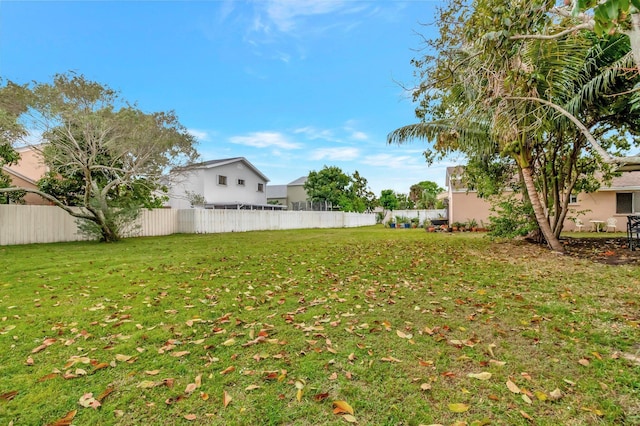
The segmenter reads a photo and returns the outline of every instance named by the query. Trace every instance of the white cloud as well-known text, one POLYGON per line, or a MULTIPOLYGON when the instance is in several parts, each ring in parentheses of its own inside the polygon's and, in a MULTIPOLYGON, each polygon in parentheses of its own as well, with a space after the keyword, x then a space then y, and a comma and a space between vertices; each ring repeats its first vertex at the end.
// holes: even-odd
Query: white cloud
POLYGON ((187 132, 194 137, 199 141, 204 142, 209 141, 211 140, 209 134, 205 131, 203 131, 195 129, 187 129, 187 132))
POLYGON ((400 169, 404 170, 417 168, 426 169, 427 166, 425 162, 418 163, 415 156, 405 155, 379 154, 366 156, 362 163, 372 166, 379 167, 383 167, 391 169, 400 169))
POLYGON ((321 139, 331 141, 336 141, 332 131, 327 129, 317 129, 310 126, 296 129, 293 132, 297 134, 304 134, 308 139, 313 140, 321 139))
POLYGON ((300 149, 302 146, 298 143, 288 141, 283 134, 275 132, 254 132, 244 136, 236 136, 229 138, 229 141, 234 144, 249 146, 257 148, 269 148, 273 147, 287 150, 294 149, 300 149))
POLYGON ((317 15, 324 15, 336 12, 343 12, 349 7, 349 2, 336 0, 332 1, 320 0, 269 0, 267 1, 261 0, 261 3, 265 5, 265 12, 269 19, 280 32, 290 32, 297 28, 297 21, 302 18, 317 15))
POLYGON ((311 154, 310 158, 313 160, 322 160, 324 159, 334 161, 350 161, 356 159, 360 156, 360 150, 356 148, 338 148, 322 148, 314 150, 311 154))

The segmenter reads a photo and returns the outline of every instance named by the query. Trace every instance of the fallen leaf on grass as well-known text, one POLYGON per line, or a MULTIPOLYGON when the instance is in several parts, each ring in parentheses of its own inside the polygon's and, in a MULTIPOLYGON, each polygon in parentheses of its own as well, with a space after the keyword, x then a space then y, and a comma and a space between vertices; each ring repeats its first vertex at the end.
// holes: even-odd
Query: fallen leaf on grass
POLYGON ((461 403, 450 403, 452 404, 448 404, 448 407, 451 412, 460 413, 465 412, 469 410, 469 405, 461 403))
POLYGON ((161 382, 157 382, 146 380, 141 382, 135 387, 143 389, 148 389, 153 388, 163 383, 161 382))
POLYGON ((346 401, 342 401, 340 400, 338 401, 334 401, 333 404, 334 409, 333 412, 335 414, 340 414, 345 413, 353 415, 354 411, 352 407, 346 401))
POLYGON ((604 415, 604 414, 601 410, 587 407, 582 406, 581 409, 583 411, 590 412, 594 414, 599 417, 605 416, 604 415))
POLYGON ((261 388, 261 386, 255 385, 254 384, 247 386, 245 389, 245 391, 249 391, 261 388))
POLYGON ((431 384, 427 383, 423 383, 420 385, 420 389, 423 391, 427 391, 432 389, 431 384))
POLYGON ((46 338, 41 345, 35 348, 30 352, 32 353, 37 353, 45 349, 50 346, 58 340, 55 338, 46 338))
POLYGON ((32 357, 30 356, 29 356, 26 361, 25 364, 28 366, 33 366, 35 363, 32 357))
POLYGON ((200 392, 200 396, 203 401, 207 401, 209 398, 209 397, 208 393, 202 392, 200 392))
POLYGON ((131 360, 132 356, 125 355, 121 354, 116 354, 115 358, 117 359, 115 360, 122 362, 126 362, 130 360, 131 360))
POLYGON ((187 385, 185 390, 185 394, 190 394, 194 392, 197 388, 196 384, 195 383, 191 383, 187 385))
POLYGON ((578 361, 578 362, 580 365, 585 366, 585 367, 590 365, 590 364, 589 360, 588 360, 584 358, 583 358, 578 361))
POLYGON ((183 416, 186 420, 191 421, 193 421, 197 419, 197 416, 194 414, 188 414, 183 416))
POLYGON ((83 407, 88 408, 92 408, 96 409, 101 406, 101 403, 93 397, 93 393, 86 393, 79 399, 78 403, 83 407))
POLYGON ((159 374, 160 370, 148 370, 144 372, 146 373, 145 374, 149 375, 154 376, 158 374, 159 374))
POLYGON ((4 400, 9 401, 13 399, 18 393, 18 391, 11 391, 0 395, 0 400, 4 400))
POLYGON ((225 390, 223 393, 223 404, 224 408, 226 408, 232 400, 232 398, 225 390))
POLYGON ((394 362, 399 363, 403 362, 401 360, 396 358, 392 356, 387 357, 381 358, 381 361, 388 362, 394 362))
POLYGON ((38 379, 38 382, 43 382, 48 380, 53 379, 59 376, 59 374, 57 373, 50 373, 38 379))
POLYGON ((525 412, 521 410, 520 409, 520 414, 526 419, 532 421, 534 420, 530 415, 525 412))
POLYGON ((314 395, 313 399, 317 402, 320 402, 328 398, 329 397, 329 393, 322 393, 314 395))
POLYGON ((190 352, 188 351, 177 351, 179 352, 175 352, 171 353, 171 356, 176 357, 181 357, 190 354, 190 352))
POLYGON ((540 391, 534 391, 534 394, 538 400, 542 401, 546 401, 548 398, 548 397, 544 392, 540 391))
POLYGON ((109 395, 115 390, 115 388, 110 386, 111 387, 108 387, 95 399, 99 402, 101 402, 109 395))
POLYGON ((509 379, 506 383, 507 388, 513 393, 517 393, 516 394, 521 392, 520 388, 514 383, 510 380, 509 379))
POLYGON ((77 410, 72 410, 67 413, 64 417, 54 422, 49 424, 48 426, 70 426, 72 423, 74 418, 77 413, 77 410))
POLYGON ((408 334, 403 332, 399 330, 396 330, 396 333, 398 337, 406 339, 410 339, 414 336, 412 334, 408 334))
POLYGON ((357 419, 352 415, 348 414, 345 414, 342 418, 349 423, 357 423, 357 419))
POLYGON ((550 392, 549 397, 553 401, 561 399, 563 395, 560 389, 556 388, 554 391, 550 392))
POLYGON ((469 373, 467 376, 471 378, 474 378, 480 380, 489 380, 492 376, 492 374, 488 372, 483 372, 479 373, 469 373))
POLYGON ((220 372, 221 375, 225 375, 232 372, 236 370, 235 366, 230 366, 225 369, 221 371, 220 372))

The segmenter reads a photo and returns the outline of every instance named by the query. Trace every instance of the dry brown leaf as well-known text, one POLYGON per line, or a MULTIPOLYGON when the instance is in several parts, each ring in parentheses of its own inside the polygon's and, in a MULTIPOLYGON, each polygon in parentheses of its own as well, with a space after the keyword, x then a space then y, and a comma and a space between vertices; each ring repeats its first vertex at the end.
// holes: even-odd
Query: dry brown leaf
POLYGON ((203 401, 207 401, 209 398, 209 397, 208 393, 202 392, 200 392, 200 396, 203 401))
POLYGON ((76 414, 77 414, 77 410, 73 409, 75 410, 70 411, 62 418, 54 422, 49 424, 48 426, 70 426, 73 422, 73 420, 76 414))
POLYGON ((585 367, 590 365, 590 364, 589 360, 588 360, 584 358, 583 358, 578 361, 578 362, 580 365, 585 366, 585 367))
POLYGON ((554 391, 550 392, 549 396, 549 400, 550 399, 554 401, 561 399, 563 395, 561 390, 558 388, 557 387, 554 391))
POLYGON ((512 393, 516 393, 517 394, 521 392, 520 388, 513 382, 511 380, 507 380, 506 385, 507 387, 512 393))
POLYGON ((221 375, 225 375, 234 371, 235 371, 235 366, 230 366, 225 369, 221 371, 220 372, 221 375))
POLYGON ((11 391, 3 394, 0 394, 0 400, 10 401, 11 400, 18 394, 18 391, 11 391))
POLYGON ((520 409, 520 414, 526 419, 532 421, 534 420, 530 415, 525 412, 521 410, 520 409))
POLYGON ((483 372, 479 373, 470 373, 469 372, 468 377, 473 378, 480 380, 489 380, 492 376, 492 374, 488 372, 483 372))
POLYGON ((232 398, 225 390, 223 393, 223 404, 224 408, 226 408, 232 400, 232 398))
POLYGON ((345 401, 339 400, 333 402, 333 406, 334 408, 333 413, 336 414, 340 414, 345 413, 353 415, 354 411, 352 407, 345 401))
POLYGON ((191 421, 193 421, 197 419, 197 416, 194 414, 188 414, 183 416, 186 420, 191 421))
POLYGON ((423 391, 427 391, 432 389, 431 384, 427 383, 423 383, 420 385, 420 389, 423 391))
POLYGON ((247 386, 245 389, 245 391, 249 391, 261 388, 260 386, 252 384, 252 385, 247 386))
POLYGON ((190 394, 194 392, 197 388, 197 385, 194 383, 190 383, 186 386, 185 390, 185 394, 190 394))
POLYGON ((35 348, 30 352, 32 353, 37 353, 45 349, 50 346, 58 340, 55 338, 46 338, 41 345, 35 348))
POLYGON ((96 398, 97 401, 101 402, 109 395, 115 390, 115 388, 111 386, 109 386, 97 397, 96 398))
POLYGON ((154 376, 158 374, 159 374, 160 370, 148 370, 144 372, 146 373, 145 374, 149 375, 154 376))
POLYGON ((343 419, 349 423, 357 423, 357 419, 352 415, 348 414, 345 414, 343 417, 343 419))
POLYGON ((185 356, 191 353, 188 351, 177 351, 179 352, 175 352, 171 353, 171 356, 176 357, 180 357, 185 356))
POLYGON ((314 395, 313 399, 317 402, 320 402, 328 398, 329 397, 329 393, 322 393, 314 395))
POLYGON ((121 354, 116 354, 115 358, 117 359, 115 360, 122 362, 126 362, 130 360, 131 360, 132 356, 125 355, 121 354))

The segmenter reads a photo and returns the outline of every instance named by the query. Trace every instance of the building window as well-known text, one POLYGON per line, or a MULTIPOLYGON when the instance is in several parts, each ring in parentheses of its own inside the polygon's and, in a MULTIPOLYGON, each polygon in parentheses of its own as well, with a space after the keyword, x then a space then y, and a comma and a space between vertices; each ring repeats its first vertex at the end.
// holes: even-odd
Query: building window
POLYGON ((258 192, 264 192, 264 184, 262 183, 258 183, 258 192))
POLYGON ((222 185, 226 186, 227 184, 227 177, 222 175, 218 175, 218 185, 222 185))
POLYGON ((630 192, 628 193, 616 193, 616 213, 621 214, 627 214, 640 213, 640 192, 630 192))
POLYGON ((572 194, 574 193, 570 194, 569 202, 570 204, 574 204, 578 203, 578 199, 577 194, 572 194))
POLYGON ((237 181, 237 185, 241 186, 245 186, 245 180, 243 179, 238 179, 237 181))

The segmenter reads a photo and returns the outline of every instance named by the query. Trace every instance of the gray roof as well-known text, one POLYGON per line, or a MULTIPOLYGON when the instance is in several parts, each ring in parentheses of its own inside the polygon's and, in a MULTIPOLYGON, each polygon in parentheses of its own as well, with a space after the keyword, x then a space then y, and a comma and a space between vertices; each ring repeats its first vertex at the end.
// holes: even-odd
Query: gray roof
POLYGON ((287 186, 295 186, 304 185, 307 179, 307 176, 303 176, 289 183, 287 186))
POLYGON ((182 170, 196 169, 207 168, 213 168, 237 162, 242 162, 264 180, 268 183, 269 179, 253 165, 244 157, 234 157, 231 158, 211 160, 199 163, 195 163, 182 168, 182 170))
POLYGON ((267 185, 266 188, 266 195, 267 199, 282 198, 286 198, 287 196, 287 185, 267 185))

